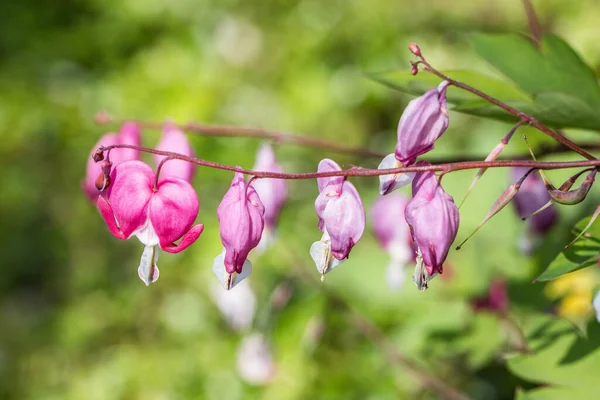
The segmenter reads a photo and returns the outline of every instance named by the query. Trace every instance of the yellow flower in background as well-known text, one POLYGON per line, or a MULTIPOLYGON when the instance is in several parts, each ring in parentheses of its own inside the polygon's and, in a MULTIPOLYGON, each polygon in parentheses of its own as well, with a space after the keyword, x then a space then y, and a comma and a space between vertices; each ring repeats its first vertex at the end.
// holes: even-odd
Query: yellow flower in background
POLYGON ((592 312, 592 301, 593 289, 598 283, 598 277, 594 268, 586 268, 581 270, 561 276, 561 277, 552 281, 546 285, 544 290, 547 297, 554 300, 559 300, 557 307, 557 312, 559 316, 569 319, 580 319, 588 317, 592 312))

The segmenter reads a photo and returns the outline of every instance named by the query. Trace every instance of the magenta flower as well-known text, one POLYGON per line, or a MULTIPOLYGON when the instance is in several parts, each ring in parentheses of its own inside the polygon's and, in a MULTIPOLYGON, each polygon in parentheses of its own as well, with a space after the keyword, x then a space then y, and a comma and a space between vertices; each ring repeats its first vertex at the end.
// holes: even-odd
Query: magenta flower
MULTIPOLYGON (((139 146, 141 129, 138 125, 132 122, 128 122, 123 124, 118 134, 110 133, 105 134, 94 146, 88 158, 86 170, 86 177, 82 184, 82 188, 90 200, 90 201, 95 202, 98 196, 104 193, 97 189, 95 183, 99 176, 103 173, 101 163, 93 161, 92 156, 97 149, 101 146, 108 146, 118 144, 125 144, 139 146)), ((110 160, 114 168, 122 162, 130 160, 139 160, 139 150, 123 148, 118 148, 110 150, 110 160)))
POLYGON ((125 240, 134 235, 145 245, 138 271, 139 278, 147 285, 155 282, 160 275, 156 264, 158 257, 156 246, 169 253, 178 253, 194 243, 203 231, 203 224, 193 226, 199 207, 197 195, 189 183, 181 179, 169 177, 160 178, 155 186, 156 177, 151 167, 140 161, 126 161, 116 166, 111 173, 111 183, 106 198, 102 195, 98 199, 97 206, 111 233, 117 238, 125 240), (181 238, 179 244, 173 243, 181 238))
MULTIPOLYGON (((537 173, 531 173, 521 185, 519 190, 512 202, 518 214, 522 218, 527 217, 551 200, 543 181, 537 173)), ((555 207, 552 205, 527 219, 529 229, 532 233, 541 235, 547 233, 552 227, 557 219, 557 213, 555 207)), ((512 170, 512 178, 515 182, 525 175, 530 168, 525 167, 514 167, 512 170)))
MULTIPOLYGON (((178 153, 190 157, 195 157, 194 152, 190 144, 186 135, 175 125, 171 123, 165 123, 163 127, 163 133, 160 141, 156 148, 158 150, 178 153)), ((161 167, 160 175, 166 177, 174 177, 182 179, 188 182, 192 181, 195 170, 195 164, 181 160, 169 160, 161 167)), ((157 167, 166 156, 154 155, 155 162, 157 167)))
MULTIPOLYGON (((406 207, 405 214, 406 221, 411 228, 413 239, 417 248, 417 264, 413 278, 420 290, 428 288, 428 281, 438 273, 442 273, 442 265, 456 236, 459 223, 459 213, 451 196, 446 193, 433 172, 421 172, 416 174, 413 184, 413 198, 406 207)), ((429 165, 425 162, 420 162, 416 165, 429 165)))
POLYGON ((216 211, 220 225, 220 234, 224 249, 222 253, 214 259, 213 271, 225 288, 229 290, 251 274, 252 264, 247 258, 250 251, 259 244, 264 226, 264 207, 258 195, 253 187, 245 182, 243 173, 236 173, 227 192, 216 211))
POLYGON ((404 166, 414 164, 418 156, 426 153, 434 148, 435 141, 444 133, 448 126, 449 120, 446 101, 446 91, 449 81, 443 81, 437 88, 429 90, 423 95, 411 101, 404 111, 400 119, 398 127, 398 140, 395 152, 396 159, 404 166))
MULTIPOLYGON (((253 186, 260 198, 265 209, 264 217, 265 225, 265 229, 259 247, 266 248, 270 244, 273 239, 273 234, 279 215, 287 197, 288 188, 287 183, 284 179, 258 179, 253 182, 253 186)), ((257 171, 262 171, 284 173, 282 166, 277 162, 272 146, 265 144, 259 147, 256 161, 253 169, 257 171)))
POLYGON ((408 200, 402 193, 393 193, 389 195, 380 197, 374 203, 371 209, 372 225, 375 236, 382 247, 387 251, 391 258, 386 270, 387 283, 393 289, 398 289, 402 286, 405 277, 404 270, 406 265, 415 259, 415 251, 412 246, 412 240, 409 227, 405 220, 405 210, 408 200))
MULTIPOLYGON (((363 204, 358 193, 353 185, 342 177, 318 178, 318 185, 320 193, 315 202, 316 211, 319 218, 319 228, 323 233, 321 240, 312 244, 310 251, 311 256, 315 262, 319 272, 323 275, 346 260, 352 248, 361 239, 365 226, 365 216, 363 204)), ((342 170, 333 160, 325 159, 319 163, 318 172, 342 170)))

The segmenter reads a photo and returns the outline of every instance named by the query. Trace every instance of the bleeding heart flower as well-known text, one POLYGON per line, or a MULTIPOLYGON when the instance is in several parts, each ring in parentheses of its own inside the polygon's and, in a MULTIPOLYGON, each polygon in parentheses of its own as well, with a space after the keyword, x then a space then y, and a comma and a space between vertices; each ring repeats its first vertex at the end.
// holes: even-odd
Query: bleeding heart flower
MULTIPOLYGON (((318 270, 322 275, 322 281, 325 274, 346 260, 352 248, 361 239, 365 226, 365 216, 363 204, 358 193, 353 185, 342 177, 331 177, 329 178, 318 178, 318 185, 320 193, 315 202, 315 207, 319 220, 319 228, 323 233, 321 240, 312 244, 310 251, 311 256, 315 262, 318 270)), ((318 172, 342 170, 333 160, 325 159, 320 162, 318 172)))
MULTIPOLYGON (((86 170, 86 177, 82 184, 82 188, 90 200, 95 203, 97 198, 104 193, 97 189, 95 182, 102 173, 102 164, 93 160, 92 156, 100 146, 107 146, 119 144, 125 144, 139 146, 141 129, 138 125, 132 122, 128 122, 123 124, 118 134, 110 133, 105 134, 94 146, 88 158, 86 170)), ((115 167, 122 162, 126 161, 139 159, 139 150, 124 148, 117 148, 110 151, 110 161, 113 167, 115 167)))
POLYGON ((405 219, 405 209, 409 201, 402 193, 392 193, 390 195, 379 197, 374 203, 371 209, 372 223, 374 234, 381 246, 387 251, 391 258, 386 271, 387 282, 390 288, 397 290, 401 287, 405 279, 404 269, 407 264, 415 260, 415 253, 409 227, 405 219))
MULTIPOLYGON (((178 153, 185 156, 194 157, 194 152, 190 144, 186 135, 175 125, 171 123, 165 123, 163 127, 163 132, 162 137, 156 149, 158 150, 178 153)), ((182 179, 191 183, 195 172, 195 164, 181 160, 168 160, 161 168, 160 175, 164 177, 174 177, 182 179)), ((157 167, 166 156, 154 155, 155 162, 157 167)))
POLYGON ((155 186, 156 177, 151 167, 140 161, 127 161, 117 165, 112 171, 110 177, 112 183, 108 189, 106 199, 103 195, 98 198, 97 206, 111 233, 117 238, 125 240, 134 235, 145 245, 138 271, 139 276, 147 286, 158 279, 159 273, 156 263, 158 258, 157 246, 168 253, 178 253, 194 243, 203 231, 203 224, 193 225, 198 213, 199 203, 195 191, 187 181, 178 178, 168 177, 160 178, 155 186), (179 244, 173 243, 181 238, 179 244))
MULTIPOLYGON (((253 182, 253 186, 258 194, 265 209, 264 217, 265 227, 259 248, 266 249, 273 240, 273 234, 279 215, 287 197, 287 182, 283 179, 274 179, 264 178, 262 179, 257 179, 253 182)), ((256 161, 253 170, 260 171, 283 173, 284 171, 282 167, 277 161, 272 146, 265 144, 259 147, 256 161)))
POLYGON ((411 101, 404 111, 400 119, 398 127, 398 140, 395 153, 396 159, 404 166, 414 164, 418 156, 426 153, 434 148, 435 141, 444 133, 448 126, 449 120, 446 99, 446 91, 449 81, 443 81, 438 87, 428 91, 423 95, 411 101))
MULTIPOLYGON (((434 173, 429 171, 417 173, 413 182, 413 198, 406 207, 405 214, 406 221, 411 228, 413 239, 417 247, 417 265, 413 279, 420 290, 427 289, 429 280, 438 273, 442 273, 442 265, 457 234, 459 222, 459 214, 452 197, 445 192, 434 173)), ((420 162, 416 165, 430 165, 425 162, 420 162)))
POLYGON ((252 264, 247 258, 249 252, 259 244, 264 226, 264 207, 258 195, 253 187, 245 182, 243 173, 236 173, 227 192, 216 211, 220 224, 220 234, 224 249, 222 253, 215 258, 213 268, 214 273, 228 291, 251 274, 252 264))

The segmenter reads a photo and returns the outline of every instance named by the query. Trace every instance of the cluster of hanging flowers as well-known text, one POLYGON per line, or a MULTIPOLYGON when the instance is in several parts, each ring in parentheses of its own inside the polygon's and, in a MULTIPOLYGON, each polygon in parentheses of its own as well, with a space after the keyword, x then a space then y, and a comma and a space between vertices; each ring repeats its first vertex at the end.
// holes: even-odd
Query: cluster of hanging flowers
MULTIPOLYGON (((203 224, 195 224, 199 208, 199 200, 191 184, 195 171, 194 152, 185 134, 174 124, 164 123, 162 137, 154 151, 155 170, 140 159, 141 127, 133 122, 123 124, 119 133, 108 133, 96 144, 87 165, 87 174, 82 186, 88 198, 96 204, 110 232, 122 241, 136 236, 144 246, 138 269, 139 278, 148 286, 159 278, 158 261, 159 249, 169 253, 181 252, 195 242, 204 230, 203 224)), ((391 258, 386 273, 389 286, 396 289, 402 285, 406 264, 415 263, 413 281, 421 291, 427 288, 431 279, 443 271, 443 266, 458 232, 459 212, 453 198, 443 188, 440 175, 427 168, 430 164, 418 158, 431 151, 450 125, 446 94, 451 83, 446 80, 410 102, 399 119, 395 150, 381 161, 378 168, 382 170, 403 167, 423 167, 420 172, 379 175, 380 198, 375 201, 371 210, 373 233, 391 258), (393 191, 412 184, 412 199, 393 191)), ((275 240, 277 223, 288 194, 286 178, 271 146, 265 144, 259 148, 254 170, 272 174, 248 177, 237 171, 216 211, 223 251, 214 258, 213 271, 225 289, 232 289, 252 273, 252 264, 248 258, 252 251, 262 252, 275 240)), ((358 191, 335 160, 323 159, 318 165, 316 213, 321 238, 310 245, 309 252, 323 281, 325 275, 346 261, 364 233, 366 222, 364 206, 358 191)), ((594 181, 596 169, 592 169, 579 190, 570 190, 581 172, 572 177, 556 190, 540 170, 539 176, 531 169, 514 168, 513 175, 517 181, 506 190, 492 208, 480 226, 512 201, 519 216, 528 220, 526 237, 521 240, 521 249, 530 253, 536 244, 530 240, 548 232, 557 219, 552 203, 575 204, 583 199, 594 181)), ((523 121, 520 121, 491 152, 486 161, 495 160, 523 121)), ((423 57, 415 44, 410 49, 417 57, 423 57)), ((482 167, 472 183, 471 188, 486 170, 482 167)))
MULTIPOLYGON (((169 253, 179 253, 197 241, 204 228, 203 224, 195 224, 199 208, 199 200, 191 184, 195 171, 195 163, 162 155, 154 155, 155 170, 140 159, 141 127, 134 123, 125 123, 118 134, 110 133, 101 138, 93 149, 121 145, 105 152, 96 150, 88 162, 86 178, 82 186, 89 199, 96 204, 110 232, 122 241, 136 236, 144 246, 138 269, 139 278, 148 286, 159 278, 158 260, 159 249, 169 253)), ((391 286, 399 287, 406 263, 416 262, 414 281, 421 290, 427 288, 430 278, 443 271, 442 266, 458 229, 458 209, 433 172, 380 176, 380 194, 390 197, 378 200, 373 207, 374 231, 382 245, 392 256, 387 276, 391 286), (396 189, 412 183, 413 198, 409 201, 399 194, 389 194, 396 189)), ((247 259, 253 249, 266 249, 276 236, 276 225, 287 196, 286 180, 273 178, 249 179, 237 171, 217 210, 223 251, 214 259, 213 271, 225 289, 232 289, 252 273, 252 263, 247 259)), ((314 204, 322 237, 310 246, 309 252, 321 277, 346 261, 364 233, 366 221, 363 203, 355 186, 341 175, 317 178, 318 194, 314 204)), ((435 142, 448 127, 448 113, 446 105, 446 89, 449 83, 445 80, 438 87, 411 101, 400 118, 396 150, 382 161, 379 169, 423 164, 418 157, 433 149, 435 142)), ((192 148, 185 134, 174 124, 164 123, 162 137, 155 149, 194 158, 192 148)), ((272 146, 264 145, 259 148, 255 170, 282 173, 283 169, 276 159, 272 146)), ((317 172, 342 172, 341 167, 334 160, 324 159, 318 165, 317 172)))

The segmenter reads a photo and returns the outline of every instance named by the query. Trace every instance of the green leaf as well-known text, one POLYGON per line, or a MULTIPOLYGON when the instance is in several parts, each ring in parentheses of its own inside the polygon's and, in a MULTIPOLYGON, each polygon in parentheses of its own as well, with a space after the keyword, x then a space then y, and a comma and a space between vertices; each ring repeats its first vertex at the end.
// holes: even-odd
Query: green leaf
MULTIPOLYGON (((472 36, 475 49, 479 55, 491 64, 513 82, 507 82, 470 71, 444 71, 443 73, 457 81, 465 83, 551 126, 558 128, 570 127, 587 129, 600 130, 600 115, 596 112, 600 107, 600 87, 594 71, 586 65, 567 43, 558 37, 550 35, 544 37, 539 49, 525 37, 512 34, 483 34, 479 33, 472 36)), ((447 91, 448 102, 454 105, 453 111, 509 122, 517 121, 515 117, 496 106, 467 91, 450 86, 447 91)), ((430 73, 422 72, 415 77, 408 71, 390 71, 368 75, 373 79, 393 89, 419 96, 439 84, 440 78, 430 73)))
POLYGON ((527 93, 534 95, 543 92, 562 92, 578 98, 596 108, 600 107, 600 88, 593 70, 583 62, 571 47, 560 38, 552 35, 544 36, 539 49, 525 36, 513 34, 483 34, 479 33, 472 36, 476 52, 527 93))
POLYGON ((531 353, 517 355, 507 360, 507 365, 510 371, 524 379, 538 384, 556 386, 547 388, 536 389, 526 393, 526 399, 552 399, 566 398, 589 399, 597 398, 597 378, 600 374, 600 324, 593 320, 589 325, 587 337, 581 337, 569 322, 544 315, 539 315, 531 318, 524 327, 531 353))
MULTIPOLYGON (((600 251, 600 224, 595 224, 590 227, 585 236, 559 254, 543 273, 535 281, 547 281, 555 279, 565 274, 593 265, 597 263, 600 251)), ((576 235, 582 231, 585 226, 589 223, 591 217, 586 217, 577 223, 574 229, 576 235)))

